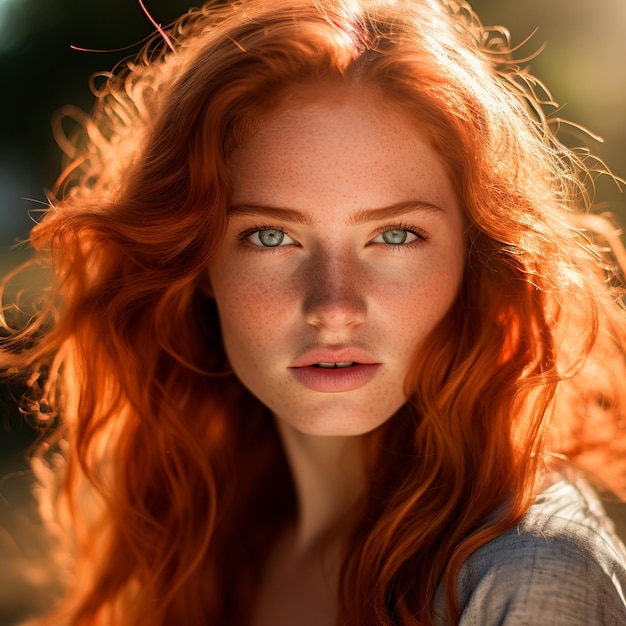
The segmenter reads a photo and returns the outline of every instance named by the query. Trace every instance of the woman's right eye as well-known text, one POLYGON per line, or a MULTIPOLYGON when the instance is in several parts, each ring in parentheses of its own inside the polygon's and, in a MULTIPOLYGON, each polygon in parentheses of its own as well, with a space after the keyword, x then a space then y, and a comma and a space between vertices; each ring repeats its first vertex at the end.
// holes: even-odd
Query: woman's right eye
POLYGON ((255 231, 246 237, 244 238, 254 245, 261 247, 277 247, 285 245, 295 244, 295 242, 288 234, 281 230, 277 229, 263 229, 255 231))

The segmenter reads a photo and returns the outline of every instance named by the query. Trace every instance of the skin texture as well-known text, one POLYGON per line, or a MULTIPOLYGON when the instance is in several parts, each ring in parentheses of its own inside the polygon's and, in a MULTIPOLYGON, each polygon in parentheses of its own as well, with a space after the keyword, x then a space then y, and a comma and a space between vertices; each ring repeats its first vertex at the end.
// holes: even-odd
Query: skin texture
MULTIPOLYGON (((253 615, 253 626, 323 625, 335 623, 335 590, 343 530, 364 488, 362 436, 390 418, 404 404, 403 381, 416 350, 452 305, 459 288, 464 262, 463 217, 443 164, 413 121, 362 87, 324 91, 305 89, 285 100, 280 107, 261 117, 246 141, 231 156, 234 190, 227 233, 208 271, 220 315, 224 345, 233 370, 245 386, 273 411, 288 459, 298 498, 298 519, 274 546, 262 575, 253 615), (329 361, 357 360, 373 364, 366 378, 344 390, 312 389, 293 370, 314 359, 329 361), (380 214, 384 207, 403 207, 401 212, 380 214), (355 219, 371 210, 366 221, 355 219)), ((347 370, 324 370, 324 375, 344 377, 347 370)))
POLYGON ((464 263, 463 220, 460 207, 443 165, 414 122, 363 88, 336 88, 321 94, 306 90, 280 104, 279 108, 261 117, 245 143, 232 153, 231 163, 234 180, 233 208, 224 240, 208 271, 218 307, 226 352, 235 374, 280 420, 301 433, 328 436, 361 435, 381 425, 404 404, 403 379, 416 349, 449 309, 458 291, 464 263), (356 348, 365 352, 371 362, 380 364, 372 378, 357 389, 339 392, 313 391, 295 377, 292 369, 308 352, 319 348, 333 350, 356 348), (409 205, 409 211, 353 224, 359 212, 397 205, 409 205), (397 229, 402 240, 406 228, 412 229, 401 246, 386 243, 382 232, 397 229), (272 214, 267 207, 296 210, 307 224, 272 214), (280 246, 264 247, 261 242, 271 243, 282 238, 280 246))

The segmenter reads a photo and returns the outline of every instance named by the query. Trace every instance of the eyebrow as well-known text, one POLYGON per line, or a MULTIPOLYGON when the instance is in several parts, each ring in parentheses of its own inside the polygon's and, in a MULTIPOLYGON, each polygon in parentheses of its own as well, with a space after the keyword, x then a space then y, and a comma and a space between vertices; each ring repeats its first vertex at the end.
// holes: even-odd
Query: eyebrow
POLYGON ((307 225, 312 225, 316 221, 309 212, 303 212, 292 209, 256 204, 246 204, 231 206, 228 212, 229 216, 257 216, 271 218, 281 221, 285 221, 307 225))
MULTIPOLYGON (((421 201, 407 201, 373 209, 359 210, 350 217, 349 224, 355 225, 395 218, 415 212, 443 212, 442 208, 432 203, 421 201)), ((230 206, 229 215, 234 216, 258 216, 310 226, 317 221, 308 211, 300 211, 293 209, 252 203, 230 206)))
POLYGON ((384 207, 357 211, 350 219, 350 224, 362 224, 374 221, 378 221, 398 217, 416 212, 443 212, 442 208, 434 204, 422 201, 410 201, 406 202, 397 203, 384 207))

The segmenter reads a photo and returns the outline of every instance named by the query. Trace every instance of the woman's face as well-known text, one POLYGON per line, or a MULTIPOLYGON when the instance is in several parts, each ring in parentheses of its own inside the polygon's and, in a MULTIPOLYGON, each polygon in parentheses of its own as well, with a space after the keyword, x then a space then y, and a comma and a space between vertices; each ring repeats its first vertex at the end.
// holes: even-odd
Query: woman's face
POLYGON ((322 95, 307 94, 262 117, 247 141, 231 155, 234 192, 226 237, 210 265, 209 274, 220 316, 224 345, 232 368, 243 384, 279 418, 299 431, 317 435, 360 435, 380 426, 404 404, 403 379, 421 343, 451 307, 459 288, 464 262, 463 220, 458 200, 441 161, 416 124, 368 91, 353 88, 322 95))

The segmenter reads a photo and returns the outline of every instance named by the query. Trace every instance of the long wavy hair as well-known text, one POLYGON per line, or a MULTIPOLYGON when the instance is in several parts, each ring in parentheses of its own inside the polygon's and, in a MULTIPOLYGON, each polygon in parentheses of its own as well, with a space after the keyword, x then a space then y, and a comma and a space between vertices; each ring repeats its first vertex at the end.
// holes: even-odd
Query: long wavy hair
POLYGON ((229 155, 245 139, 257 117, 302 85, 360 84, 391 101, 420 126, 446 167, 465 214, 466 265, 457 301, 421 349, 405 379, 406 406, 366 438, 368 488, 344 548, 337 594, 338 625, 432 625, 435 591, 442 579, 451 622, 458 622, 454 587, 461 565, 474 550, 520 521, 548 472, 567 460, 620 493, 626 487, 624 409, 626 325, 621 305, 621 275, 606 242, 614 236, 606 220, 587 215, 591 166, 556 140, 541 84, 516 65, 506 30, 485 28, 462 0, 247 0, 229 5, 212 2, 183 16, 135 59, 108 75, 91 116, 65 110, 79 122, 80 132, 61 142, 69 158, 49 208, 32 231, 31 242, 50 274, 50 290, 26 324, 14 329, 6 316, 0 367, 8 375, 28 378, 24 409, 56 425, 32 461, 37 468, 50 467, 61 478, 49 485, 49 523, 55 523, 71 557, 65 597, 54 615, 37 623, 79 625, 247 624, 264 559, 284 525, 295 517, 295 492, 276 428, 266 408, 231 374, 223 349, 216 306, 205 288, 206 269, 225 232, 231 191, 229 155))

